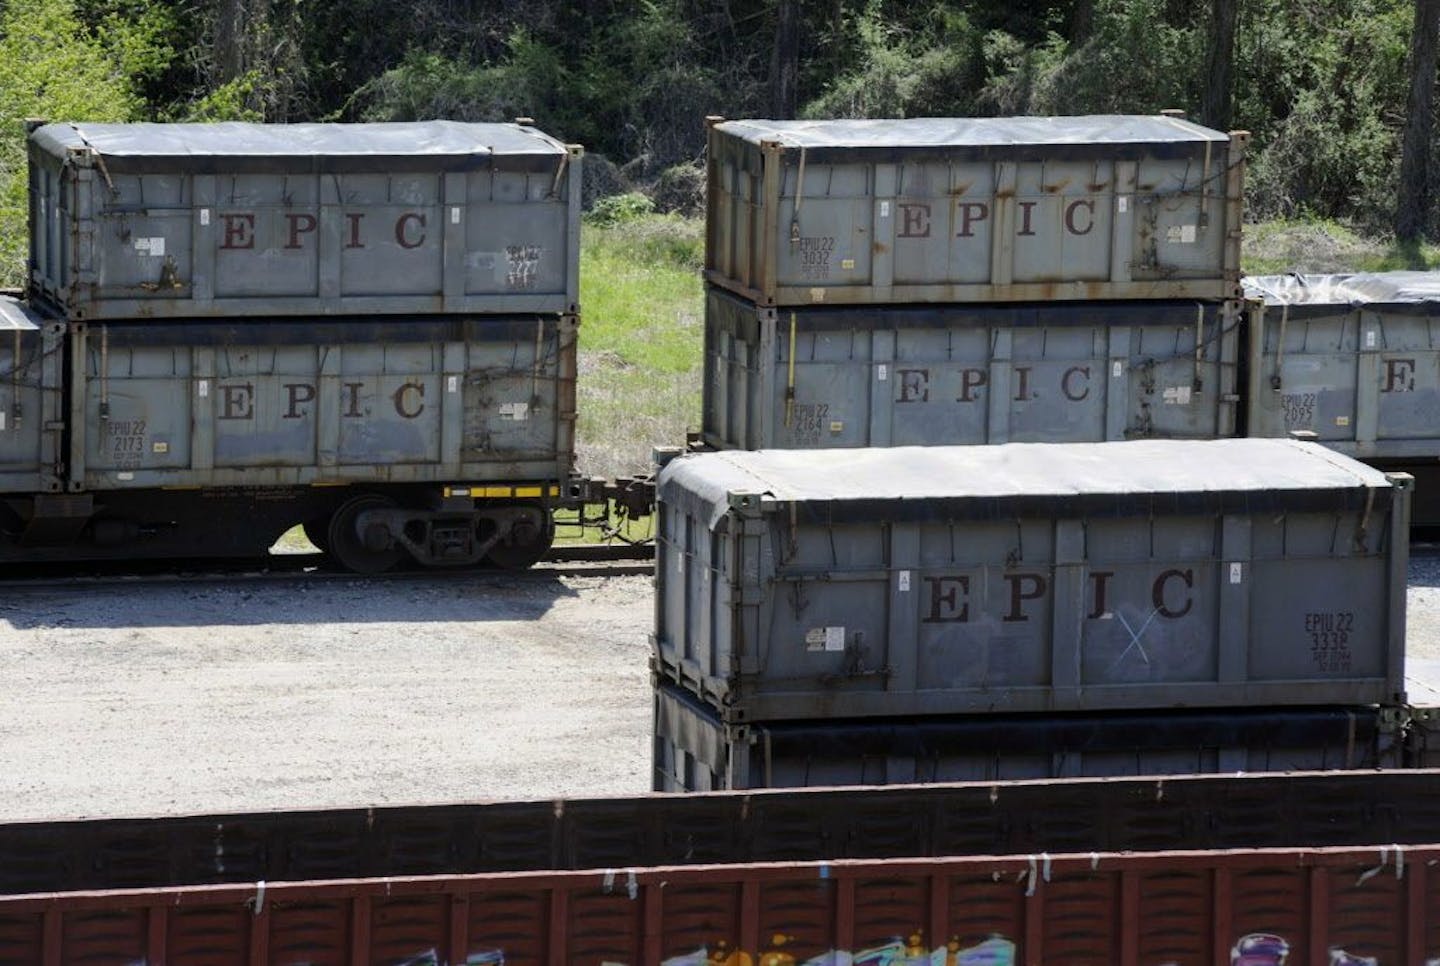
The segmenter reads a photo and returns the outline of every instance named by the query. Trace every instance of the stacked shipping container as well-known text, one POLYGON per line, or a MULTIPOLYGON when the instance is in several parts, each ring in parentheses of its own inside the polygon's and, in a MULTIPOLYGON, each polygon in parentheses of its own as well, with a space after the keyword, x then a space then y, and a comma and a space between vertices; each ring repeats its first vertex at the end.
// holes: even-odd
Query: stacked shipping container
MULTIPOLYGON (((1390 724, 1375 707, 1402 693, 1403 571, 1407 485, 1348 464, 1354 494, 1398 494, 1380 537, 1368 511, 1304 503, 1329 486, 1327 458, 1313 449, 1253 450, 1221 446, 1191 450, 1009 448, 971 453, 779 454, 677 465, 662 478, 655 661, 657 790, 984 777, 1330 767, 1389 762, 1390 724), (1375 667, 1332 658, 1327 630, 1305 618, 1352 613, 1296 591, 1335 584, 1357 594, 1356 611, 1385 615, 1385 630, 1340 631, 1375 667), (1283 522, 1209 504, 1207 490, 1259 496, 1297 460, 1304 496, 1269 507, 1283 522), (1294 587, 1251 577, 1252 564, 1263 574, 1315 572, 1294 587), (1301 610, 1281 615, 1266 603, 1283 590, 1301 610), (1350 567, 1377 567, 1387 575, 1370 587, 1350 567), (1134 474, 1117 480, 1096 469, 1108 460, 1134 474), (1250 476, 1252 458, 1274 474, 1250 476)), ((1239 256, 1245 133, 1223 134, 1165 116, 823 122, 711 121, 703 443, 717 449, 808 450, 948 444, 1223 439, 1243 429, 1240 376, 1244 362, 1239 256)))
POLYGON ((566 498, 572 477, 581 153, 524 124, 427 123, 360 125, 42 125, 30 132, 31 305, 58 322, 39 324, 13 304, 3 315, 16 331, 15 352, 44 361, 28 368, 12 412, 65 414, 25 420, 25 442, 10 454, 17 471, 39 462, 50 486, 13 485, 8 500, 31 556, 53 544, 59 557, 109 545, 128 556, 183 551, 262 550, 292 523, 355 570, 380 570, 407 556, 425 563, 527 563, 549 547, 551 507, 566 498), (253 525, 240 535, 203 524, 234 517, 240 507, 253 525), (64 497, 27 499, 49 489, 64 497))

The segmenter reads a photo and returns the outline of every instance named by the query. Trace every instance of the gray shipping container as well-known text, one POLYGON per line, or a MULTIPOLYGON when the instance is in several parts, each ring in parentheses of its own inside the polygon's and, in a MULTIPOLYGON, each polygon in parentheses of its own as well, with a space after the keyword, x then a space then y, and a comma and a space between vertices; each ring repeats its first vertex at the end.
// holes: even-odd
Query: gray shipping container
POLYGON ((72 320, 434 313, 577 312, 581 150, 522 125, 431 122, 387 124, 48 124, 30 133, 30 291, 72 320))
POLYGON ((64 351, 64 325, 37 315, 20 301, 8 296, 0 296, 0 493, 54 493, 62 490, 62 382, 64 351))
POLYGON ((1410 476, 1383 474, 1315 444, 1289 440, 1239 439, 806 451, 729 451, 679 457, 659 475, 654 652, 656 672, 692 691, 733 722, 814 718, 1232 706, 1349 705, 1402 701, 1410 476))
POLYGON ((761 304, 1023 301, 1047 300, 1233 298, 1238 294, 1245 132, 1226 135, 1168 115, 947 119, 793 121, 712 119, 708 143, 707 278, 761 304))
POLYGON ((1250 300, 1249 435, 1276 437, 1299 433, 1349 455, 1368 459, 1440 457, 1440 276, 1435 273, 1398 272, 1362 275, 1276 276, 1245 279, 1245 290, 1250 300))
POLYGON ((1289 771, 1401 767, 1404 763, 1402 731, 1394 714, 1377 708, 1233 709, 1069 715, 956 716, 899 720, 872 719, 728 724, 682 689, 662 683, 655 690, 652 790, 663 792, 698 792, 743 789, 1147 775, 1289 771))
POLYGON ((565 481, 573 470, 576 319, 568 315, 511 318, 270 322, 263 325, 71 324, 71 488, 77 491, 180 487, 265 487, 364 483, 504 483, 565 481))
POLYGON ((878 306, 784 309, 760 307, 711 286, 706 303, 703 441, 712 447, 745 449, 1038 442, 1085 442, 1147 437, 1209 438, 1234 436, 1238 405, 1240 302, 1143 302, 878 306))

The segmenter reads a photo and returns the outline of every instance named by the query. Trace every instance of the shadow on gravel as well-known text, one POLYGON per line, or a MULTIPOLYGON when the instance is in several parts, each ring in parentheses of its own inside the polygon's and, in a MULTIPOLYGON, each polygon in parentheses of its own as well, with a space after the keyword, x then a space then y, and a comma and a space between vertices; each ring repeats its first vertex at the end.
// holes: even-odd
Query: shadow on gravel
POLYGON ((185 627, 397 623, 397 633, 413 633, 414 624, 531 621, 544 616, 558 600, 579 596, 558 574, 530 571, 522 573, 402 574, 371 577, 316 575, 273 575, 199 579, 165 578, 86 580, 58 583, 8 584, 0 595, 0 624, 20 630, 48 628, 185 627))

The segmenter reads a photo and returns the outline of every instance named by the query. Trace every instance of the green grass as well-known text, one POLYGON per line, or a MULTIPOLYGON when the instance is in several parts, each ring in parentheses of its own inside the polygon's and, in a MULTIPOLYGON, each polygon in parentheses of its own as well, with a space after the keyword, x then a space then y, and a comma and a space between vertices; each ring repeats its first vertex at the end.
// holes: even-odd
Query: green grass
POLYGON ((608 477, 644 474, 649 471, 651 448, 656 445, 682 446, 686 432, 699 429, 703 338, 703 290, 701 280, 703 226, 699 221, 672 216, 643 215, 608 226, 585 224, 582 233, 581 266, 582 319, 579 356, 577 454, 583 474, 608 477))
POLYGON ((1440 266, 1440 247, 1430 244, 1401 244, 1393 240, 1366 237, 1335 221, 1314 219, 1275 221, 1245 225, 1242 249, 1242 268, 1248 275, 1269 275, 1290 272, 1315 273, 1339 273, 1434 269, 1440 266))

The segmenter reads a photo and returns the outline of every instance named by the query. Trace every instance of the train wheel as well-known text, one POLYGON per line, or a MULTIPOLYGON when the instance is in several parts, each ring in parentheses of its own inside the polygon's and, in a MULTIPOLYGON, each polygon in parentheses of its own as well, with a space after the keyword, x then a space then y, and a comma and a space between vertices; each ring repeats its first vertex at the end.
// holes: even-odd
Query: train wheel
POLYGON ((555 534, 554 520, 549 512, 537 508, 542 524, 537 526, 527 518, 516 523, 509 535, 491 547, 485 557, 491 564, 502 569, 517 570, 528 568, 541 560, 552 546, 555 534))
POLYGON ((372 525, 362 531, 358 526, 360 514, 368 510, 393 508, 395 504, 393 500, 374 494, 355 496, 339 508, 330 520, 325 550, 347 569, 360 573, 374 574, 390 570, 407 555, 384 526, 372 525))
POLYGON ((330 537, 329 530, 332 520, 332 516, 323 516, 302 523, 302 531, 309 542, 319 551, 328 553, 330 549, 330 537))

